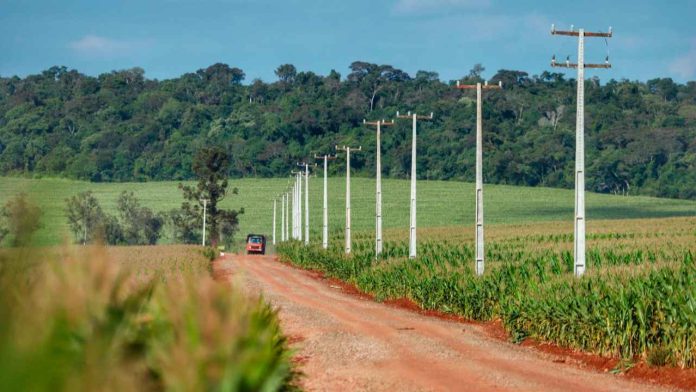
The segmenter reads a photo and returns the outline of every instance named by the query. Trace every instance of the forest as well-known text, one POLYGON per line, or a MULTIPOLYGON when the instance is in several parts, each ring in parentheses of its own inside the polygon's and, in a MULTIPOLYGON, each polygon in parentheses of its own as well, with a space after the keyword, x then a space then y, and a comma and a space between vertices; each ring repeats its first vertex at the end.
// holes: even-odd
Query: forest
MULTIPOLYGON (((334 70, 324 76, 285 63, 276 69, 277 81, 246 80, 244 70, 221 63, 168 80, 148 79, 141 68, 114 71, 94 77, 60 66, 26 77, 0 76, 0 176, 63 177, 102 182, 194 179, 192 160, 198 150, 215 145, 230 153, 230 177, 285 177, 299 160, 313 160, 314 154, 333 153, 335 145, 362 145, 363 151, 351 158, 355 175, 374 176, 375 129, 362 126, 363 119, 392 119, 397 111, 434 112, 434 121, 418 122, 418 177, 422 179, 447 179, 473 181, 475 156, 475 93, 455 89, 455 81, 442 81, 436 72, 419 71, 413 76, 393 66, 359 61, 351 63, 345 76, 334 70)), ((602 82, 596 77, 586 80, 586 188, 594 192, 696 199, 696 81, 680 84, 667 77, 643 81, 613 80, 602 82)), ((490 77, 478 63, 460 79, 465 83, 486 80, 503 83, 503 90, 484 93, 484 181, 488 183, 572 188, 575 147, 575 106, 576 82, 571 73, 541 72, 538 76, 515 70, 499 70, 490 77)), ((411 122, 397 119, 398 126, 386 128, 382 136, 382 161, 384 176, 406 179, 410 170, 411 122)), ((345 165, 340 160, 330 166, 331 173, 342 175, 345 165)))

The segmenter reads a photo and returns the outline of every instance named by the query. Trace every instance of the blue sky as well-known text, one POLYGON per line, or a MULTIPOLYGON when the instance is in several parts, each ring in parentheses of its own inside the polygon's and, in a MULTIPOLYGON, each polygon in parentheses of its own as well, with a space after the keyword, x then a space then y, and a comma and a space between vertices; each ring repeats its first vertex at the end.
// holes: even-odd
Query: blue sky
POLYGON ((392 65, 413 74, 420 69, 438 72, 444 81, 466 75, 474 63, 481 63, 487 68, 483 76, 490 77, 500 68, 521 70, 536 74, 549 69, 551 55, 576 57, 576 40, 568 37, 553 37, 548 33, 552 22, 559 28, 568 28, 570 24, 590 30, 604 30, 613 25, 614 35, 607 43, 602 39, 587 39, 586 62, 601 62, 608 53, 614 69, 588 72, 588 76, 597 75, 603 80, 623 78, 645 80, 657 77, 671 77, 681 82, 696 79, 696 0, 655 1, 625 0, 582 1, 442 0, 283 0, 131 0, 111 1, 89 0, 0 0, 0 76, 35 74, 54 65, 64 65, 91 75, 137 66, 144 68, 148 78, 166 79, 220 62, 243 68, 249 82, 254 78, 275 81, 274 69, 282 63, 292 63, 300 70, 309 70, 325 75, 333 68, 345 76, 352 61, 359 60, 392 65))

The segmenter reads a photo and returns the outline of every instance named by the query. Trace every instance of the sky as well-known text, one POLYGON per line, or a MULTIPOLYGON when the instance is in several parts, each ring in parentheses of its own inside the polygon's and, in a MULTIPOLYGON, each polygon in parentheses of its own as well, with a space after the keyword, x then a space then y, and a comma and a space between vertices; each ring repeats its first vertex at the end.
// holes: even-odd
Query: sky
MULTIPOLYGON (((135 67, 144 68, 147 78, 168 79, 220 62, 244 69, 247 84, 257 77, 267 82, 277 80, 273 72, 280 64, 291 63, 300 71, 312 71, 324 76, 334 69, 345 77, 351 62, 358 60, 391 65, 414 75, 418 70, 437 71, 443 81, 465 76, 475 63, 481 63, 486 69, 483 76, 490 78, 500 69, 522 70, 532 75, 552 69, 549 64, 551 57, 577 59, 577 38, 549 35, 552 22, 558 29, 583 28, 587 31, 605 31, 612 25, 615 37, 586 39, 586 62, 602 62, 608 54, 613 67, 609 70, 587 70, 586 77, 597 76, 604 81, 611 79, 647 80, 658 77, 670 77, 679 82, 696 80, 696 0, 645 1, 639 0, 547 0, 531 1, 517 0, 136 0, 0 0, 0 76, 35 74, 54 65, 63 65, 90 75, 135 67)), ((571 72, 557 68, 555 72, 571 72)))

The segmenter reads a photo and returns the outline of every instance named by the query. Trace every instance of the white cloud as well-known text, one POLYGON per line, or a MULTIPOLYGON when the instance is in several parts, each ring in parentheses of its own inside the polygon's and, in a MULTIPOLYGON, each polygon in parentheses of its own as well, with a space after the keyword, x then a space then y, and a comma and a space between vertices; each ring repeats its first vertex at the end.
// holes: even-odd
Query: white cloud
POLYGON ((149 46, 151 42, 148 40, 133 41, 113 39, 95 35, 85 35, 85 36, 75 41, 69 43, 68 47, 78 53, 88 55, 109 56, 126 54, 134 50, 149 46))
POLYGON ((401 13, 408 13, 420 11, 439 11, 443 9, 462 8, 481 8, 489 6, 491 1, 489 0, 398 0, 394 7, 394 10, 401 13))
POLYGON ((696 77, 696 39, 694 39, 691 46, 690 50, 686 53, 674 59, 669 65, 669 71, 674 74, 684 79, 688 79, 696 77))

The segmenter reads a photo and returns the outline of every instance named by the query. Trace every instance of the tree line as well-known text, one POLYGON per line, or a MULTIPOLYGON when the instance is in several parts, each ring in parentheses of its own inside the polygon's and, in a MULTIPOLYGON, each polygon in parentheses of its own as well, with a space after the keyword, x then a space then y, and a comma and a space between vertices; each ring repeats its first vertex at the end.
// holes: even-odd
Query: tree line
MULTIPOLYGON (((437 72, 419 71, 413 76, 393 66, 355 61, 344 76, 335 71, 323 76, 285 64, 276 69, 277 80, 268 83, 257 79, 244 85, 245 74, 242 69, 219 63, 173 79, 155 80, 146 78, 141 68, 109 72, 95 77, 62 67, 53 67, 41 73, 24 77, 0 77, 0 175, 59 176, 95 181, 184 180, 194 178, 193 157, 204 146, 220 146, 231 157, 227 174, 233 177, 286 176, 298 160, 331 151, 335 144, 361 144, 368 153, 354 157, 356 175, 374 176, 374 131, 362 126, 362 119, 392 118, 397 110, 435 113, 434 121, 419 126, 419 177, 426 179, 452 179, 474 181, 475 139, 475 95, 453 88, 454 81, 441 81, 437 72)), ((644 81, 586 79, 586 133, 587 189, 598 192, 696 199, 696 82, 676 83, 667 77, 644 81)), ((490 183, 571 188, 573 184, 575 106, 575 80, 560 73, 544 72, 534 75, 514 70, 500 70, 487 79, 494 83, 502 80, 505 90, 487 94, 484 103, 484 180, 490 183)), ((384 132, 382 163, 385 176, 406 178, 410 169, 410 124, 403 123, 384 132)), ((486 68, 477 64, 461 78, 466 83, 482 81, 486 68)), ((342 173, 341 165, 332 165, 333 173, 342 173)))

